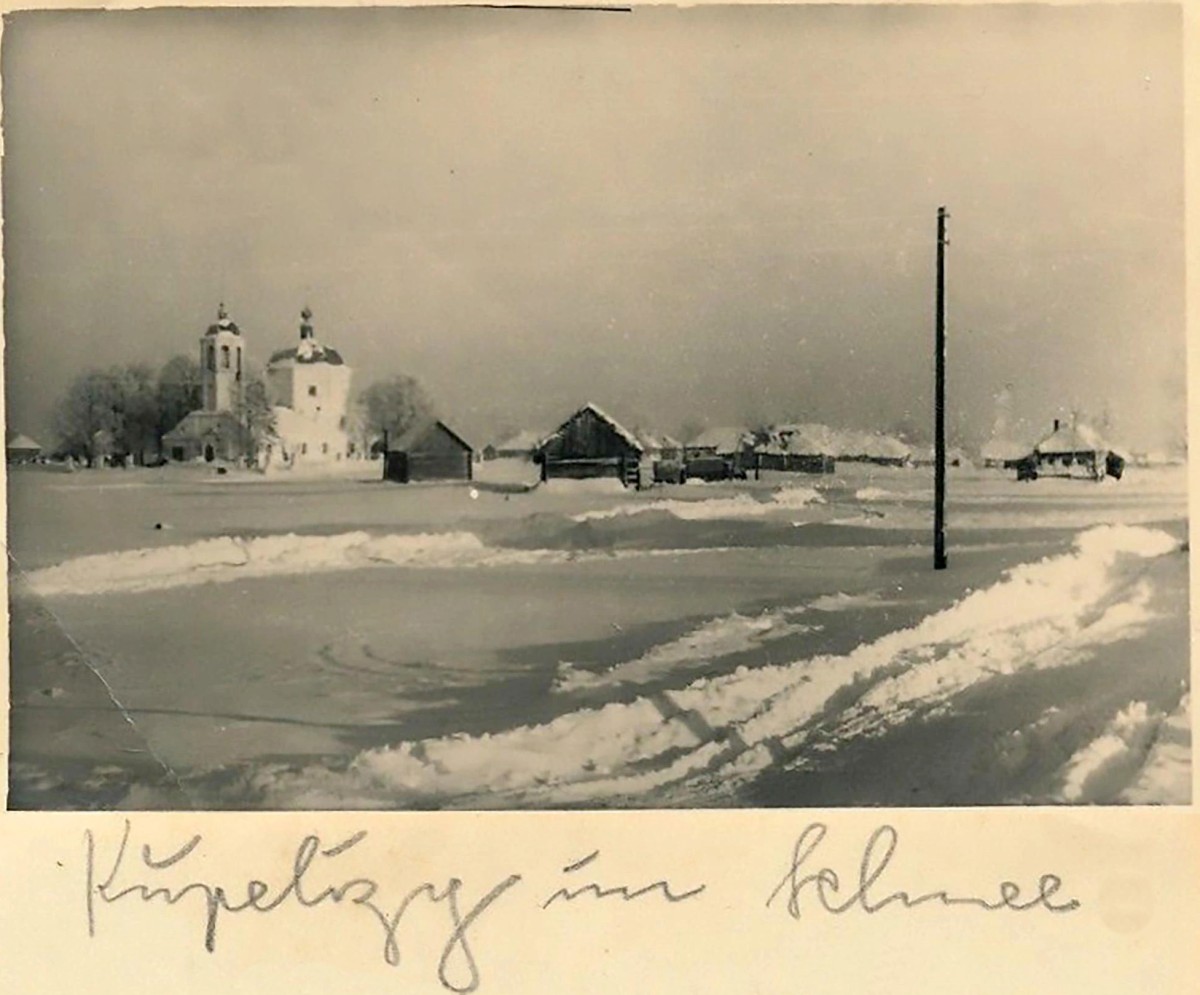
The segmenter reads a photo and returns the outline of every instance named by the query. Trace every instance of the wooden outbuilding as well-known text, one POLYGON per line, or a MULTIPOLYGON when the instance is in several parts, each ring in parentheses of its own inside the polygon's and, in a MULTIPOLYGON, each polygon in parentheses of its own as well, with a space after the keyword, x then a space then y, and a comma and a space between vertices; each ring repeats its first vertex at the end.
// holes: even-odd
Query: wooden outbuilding
POLYGON ((639 486, 641 465, 645 450, 643 443, 631 432, 594 404, 588 403, 569 417, 559 428, 542 442, 535 453, 535 458, 541 465, 542 481, 560 478, 584 479, 612 477, 631 487, 639 486))
POLYGON ((470 481, 473 476, 473 447, 440 420, 416 426, 388 445, 384 461, 384 479, 399 483, 418 481, 446 481, 453 480, 470 481))
POLYGON ((40 458, 43 452, 42 446, 36 441, 26 435, 18 434, 6 443, 6 459, 9 464, 35 462, 40 458))

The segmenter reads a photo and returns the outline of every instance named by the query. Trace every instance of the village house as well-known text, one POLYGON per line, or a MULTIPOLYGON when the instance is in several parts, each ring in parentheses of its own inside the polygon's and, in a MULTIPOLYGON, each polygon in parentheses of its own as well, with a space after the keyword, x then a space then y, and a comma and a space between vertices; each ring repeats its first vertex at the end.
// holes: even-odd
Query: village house
POLYGON ((834 472, 836 464, 831 450, 837 447, 831 443, 831 433, 825 426, 810 424, 777 425, 768 432, 766 440, 755 444, 755 470, 768 470, 822 474, 834 472))
POLYGON ((748 470, 754 467, 753 435, 741 427, 714 427, 706 430, 683 446, 683 479, 693 478, 711 480, 745 477, 748 470))
POLYGON ((538 446, 534 459, 541 464, 542 481, 560 478, 616 478, 629 487, 640 487, 642 462, 645 455, 643 443, 632 433, 595 405, 589 402, 572 415, 538 446))
POLYGON ((474 448, 441 421, 422 423, 411 428, 388 446, 384 461, 384 479, 399 483, 419 481, 471 481, 473 474, 474 448))
MULTIPOLYGON (((1077 423, 1065 425, 1055 418, 1053 431, 1036 444, 1031 459, 1037 476, 1062 477, 1101 480, 1111 471, 1117 469, 1115 464, 1124 462, 1099 435, 1091 426, 1077 423)), ((1119 471, 1111 474, 1119 476, 1119 471)))

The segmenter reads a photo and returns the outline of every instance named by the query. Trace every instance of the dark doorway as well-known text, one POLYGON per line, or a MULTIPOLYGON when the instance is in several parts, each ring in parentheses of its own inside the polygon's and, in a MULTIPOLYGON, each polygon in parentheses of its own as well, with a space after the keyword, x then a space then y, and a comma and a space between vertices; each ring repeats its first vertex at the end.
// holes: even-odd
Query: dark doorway
POLYGON ((206 462, 213 462, 215 458, 215 450, 211 444, 206 444, 204 450, 204 458, 206 462))

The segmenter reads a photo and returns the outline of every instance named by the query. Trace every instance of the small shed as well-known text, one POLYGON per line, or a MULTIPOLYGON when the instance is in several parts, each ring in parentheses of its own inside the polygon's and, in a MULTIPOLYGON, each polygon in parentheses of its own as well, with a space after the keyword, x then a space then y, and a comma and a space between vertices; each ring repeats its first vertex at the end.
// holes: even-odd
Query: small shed
POLYGON ((639 486, 641 461, 645 453, 644 445, 635 435, 594 404, 588 403, 572 415, 539 445, 534 458, 541 464, 543 481, 559 478, 579 479, 613 477, 632 487, 639 486))
POLYGON ((11 463, 22 463, 33 462, 39 459, 43 451, 42 446, 30 437, 19 433, 6 443, 6 462, 11 463))
POLYGON ((471 480, 473 473, 473 448, 440 420, 415 426, 389 445, 384 461, 384 479, 400 483, 419 481, 471 480))

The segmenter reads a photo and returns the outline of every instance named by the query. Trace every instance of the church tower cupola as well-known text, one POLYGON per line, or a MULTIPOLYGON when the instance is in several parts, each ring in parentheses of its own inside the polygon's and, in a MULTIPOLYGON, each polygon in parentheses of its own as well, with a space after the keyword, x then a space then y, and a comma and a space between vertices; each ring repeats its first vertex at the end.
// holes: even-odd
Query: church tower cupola
POLYGON ((200 342, 200 356, 203 410, 210 412, 235 412, 241 405, 243 385, 243 340, 238 326, 230 319, 223 302, 218 307, 216 322, 208 327, 200 342))

